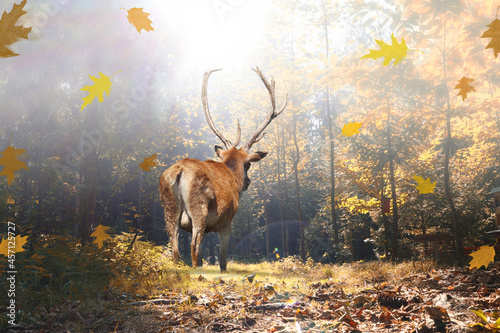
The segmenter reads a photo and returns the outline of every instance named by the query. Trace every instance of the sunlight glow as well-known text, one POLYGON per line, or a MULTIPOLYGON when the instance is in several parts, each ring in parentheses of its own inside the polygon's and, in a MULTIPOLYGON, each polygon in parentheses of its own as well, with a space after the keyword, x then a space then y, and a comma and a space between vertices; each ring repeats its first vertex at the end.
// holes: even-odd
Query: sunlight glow
POLYGON ((217 0, 211 1, 199 0, 167 2, 164 5, 169 22, 168 23, 177 37, 182 39, 185 46, 185 63, 189 66, 220 67, 228 67, 239 66, 245 63, 255 51, 264 33, 264 21, 269 8, 266 2, 262 0, 247 1, 235 0, 217 0))

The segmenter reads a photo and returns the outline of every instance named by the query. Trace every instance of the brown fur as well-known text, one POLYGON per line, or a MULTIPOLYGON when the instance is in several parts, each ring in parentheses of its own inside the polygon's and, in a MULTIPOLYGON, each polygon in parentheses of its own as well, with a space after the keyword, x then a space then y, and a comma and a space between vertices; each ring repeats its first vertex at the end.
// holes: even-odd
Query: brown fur
POLYGON ((219 258, 221 271, 225 271, 227 266, 227 251, 232 221, 237 211, 241 194, 249 184, 249 180, 246 174, 251 162, 257 162, 267 154, 260 152, 250 154, 241 149, 231 148, 226 151, 216 145, 216 151, 223 162, 218 162, 210 160, 204 161, 187 158, 176 163, 162 173, 160 180, 160 199, 165 211, 165 219, 167 231, 169 235, 174 259, 180 260, 178 246, 178 229, 192 233, 191 256, 193 267, 197 267, 200 244, 205 233, 210 232, 218 232, 220 236, 220 254, 219 258))

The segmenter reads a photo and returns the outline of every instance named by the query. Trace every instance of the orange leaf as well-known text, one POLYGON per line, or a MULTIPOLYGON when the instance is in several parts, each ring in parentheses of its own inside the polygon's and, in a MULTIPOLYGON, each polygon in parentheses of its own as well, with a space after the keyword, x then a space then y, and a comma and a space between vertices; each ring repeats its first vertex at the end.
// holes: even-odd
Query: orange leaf
POLYGON ((151 26, 152 22, 148 17, 150 14, 143 11, 143 8, 138 8, 134 7, 129 10, 127 10, 128 14, 127 16, 129 23, 133 24, 139 33, 141 33, 142 28, 143 30, 150 31, 155 29, 151 26))
POLYGON ((155 157, 159 154, 154 154, 148 157, 145 157, 142 163, 140 163, 140 167, 145 171, 151 171, 151 169, 149 168, 156 166, 157 163, 154 160, 157 158, 155 157))
POLYGON ((488 267, 489 263, 494 261, 495 253, 495 251, 494 246, 490 246, 484 245, 486 246, 481 246, 478 250, 470 254, 469 255, 473 257, 473 258, 469 264, 469 269, 476 268, 480 268, 484 265, 486 269, 488 267))
POLYGON ((456 89, 460 89, 459 93, 457 94, 460 96, 462 96, 463 102, 467 97, 467 93, 475 91, 475 88, 470 85, 470 83, 474 81, 474 79, 463 77, 459 80, 459 83, 453 88, 456 89))
POLYGON ((27 150, 14 148, 9 145, 3 152, 1 152, 2 156, 0 159, 0 165, 4 165, 3 169, 0 173, 0 175, 6 175, 9 186, 15 178, 13 173, 20 169, 24 169, 29 170, 26 166, 26 162, 21 161, 17 159, 18 156, 23 154, 27 152, 27 150))
POLYGON ((500 50, 500 20, 496 19, 493 21, 488 25, 487 25, 490 29, 484 32, 481 38, 491 38, 491 42, 487 45, 485 49, 493 48, 494 54, 496 59, 500 50))
POLYGON ((21 38, 28 39, 28 35, 32 28, 26 28, 22 26, 15 26, 17 20, 27 12, 23 10, 24 5, 26 4, 26 0, 24 0, 19 4, 14 4, 12 10, 8 14, 5 10, 0 20, 0 57, 6 58, 19 55, 10 50, 7 46, 12 44, 21 38))
POLYGON ((98 225, 95 229, 95 231, 89 236, 93 237, 97 237, 96 238, 94 241, 95 244, 98 244, 98 246, 100 249, 103 245, 103 241, 104 241, 110 238, 111 237, 106 231, 111 228, 110 227, 101 225, 98 225))
POLYGON ((9 250, 14 252, 16 253, 25 251, 26 250, 22 247, 27 241, 28 236, 23 237, 19 235, 17 235, 14 240, 14 244, 15 244, 13 248, 11 246, 9 249, 9 245, 12 245, 12 241, 7 238, 2 239, 1 243, 0 244, 0 254, 4 255, 4 256, 8 257, 9 253, 9 250))
POLYGON ((342 129, 342 135, 349 137, 355 134, 360 133, 359 130, 359 129, 362 125, 362 123, 360 122, 349 122, 349 123, 344 125, 342 129))
POLYGON ((436 180, 433 184, 428 176, 427 180, 422 178, 424 177, 421 176, 413 175, 413 179, 419 184, 415 187, 419 190, 419 194, 433 193, 434 189, 436 185, 436 180))

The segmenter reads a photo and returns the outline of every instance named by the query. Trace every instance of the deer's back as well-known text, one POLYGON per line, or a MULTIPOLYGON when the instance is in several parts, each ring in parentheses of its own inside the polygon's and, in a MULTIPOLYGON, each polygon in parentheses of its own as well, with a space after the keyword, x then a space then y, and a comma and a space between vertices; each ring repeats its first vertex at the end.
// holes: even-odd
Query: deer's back
POLYGON ((229 212, 233 214, 238 210, 239 193, 236 181, 230 169, 222 163, 210 160, 206 161, 201 161, 194 159, 186 158, 176 163, 166 170, 165 170, 160 178, 160 197, 163 206, 168 207, 176 208, 183 203, 187 206, 201 205, 207 205, 208 209, 212 219, 224 216, 229 212))

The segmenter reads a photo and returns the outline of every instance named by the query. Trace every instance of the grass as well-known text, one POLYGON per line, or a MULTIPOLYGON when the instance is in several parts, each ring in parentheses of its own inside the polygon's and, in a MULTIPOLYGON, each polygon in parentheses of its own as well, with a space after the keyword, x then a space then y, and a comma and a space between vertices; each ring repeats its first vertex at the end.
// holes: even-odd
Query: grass
POLYGON ((411 278, 418 274, 424 275, 431 274, 435 267, 431 261, 412 261, 395 264, 388 262, 377 261, 352 263, 340 265, 314 263, 310 261, 305 264, 296 257, 289 257, 276 262, 264 262, 252 264, 244 264, 230 261, 228 265, 228 272, 221 273, 218 266, 208 265, 195 269, 184 265, 178 268, 182 276, 190 277, 177 286, 176 291, 182 291, 189 290, 196 294, 205 292, 216 284, 221 282, 230 284, 235 291, 244 291, 248 289, 248 281, 244 278, 254 274, 254 280, 273 285, 280 285, 280 289, 299 290, 306 293, 312 284, 319 282, 333 284, 347 292, 355 292, 372 287, 379 284, 399 284, 405 279, 411 278))
MULTIPOLYGON (((380 261, 351 263, 342 265, 320 264, 308 259, 305 264, 297 257, 284 258, 278 261, 244 264, 232 261, 228 262, 228 272, 221 273, 218 266, 208 265, 195 269, 183 264, 176 264, 171 259, 169 249, 138 240, 131 251, 127 251, 132 235, 126 234, 115 238, 103 250, 88 244, 85 248, 66 238, 51 238, 38 243, 35 253, 23 253, 16 261, 19 270, 23 272, 18 283, 19 293, 16 297, 22 310, 19 320, 35 324, 50 321, 62 323, 68 320, 69 313, 76 307, 83 317, 94 319, 97 325, 108 325, 109 321, 101 318, 111 318, 118 323, 124 320, 119 314, 126 310, 133 317, 136 310, 127 305, 139 299, 166 298, 173 297, 232 294, 240 299, 252 299, 253 295, 264 292, 266 286, 271 286, 279 293, 299 296, 313 292, 313 284, 319 282, 329 284, 350 294, 382 284, 398 284, 407 278, 412 278, 417 274, 425 275, 431 274, 434 267, 431 262, 423 261, 394 264, 380 261)), ((0 329, 6 328, 6 322, 0 319, 0 329)), ((0 289, 6 288, 5 283, 0 283, 0 289)), ((1 264, 6 265, 5 259, 1 264)))

